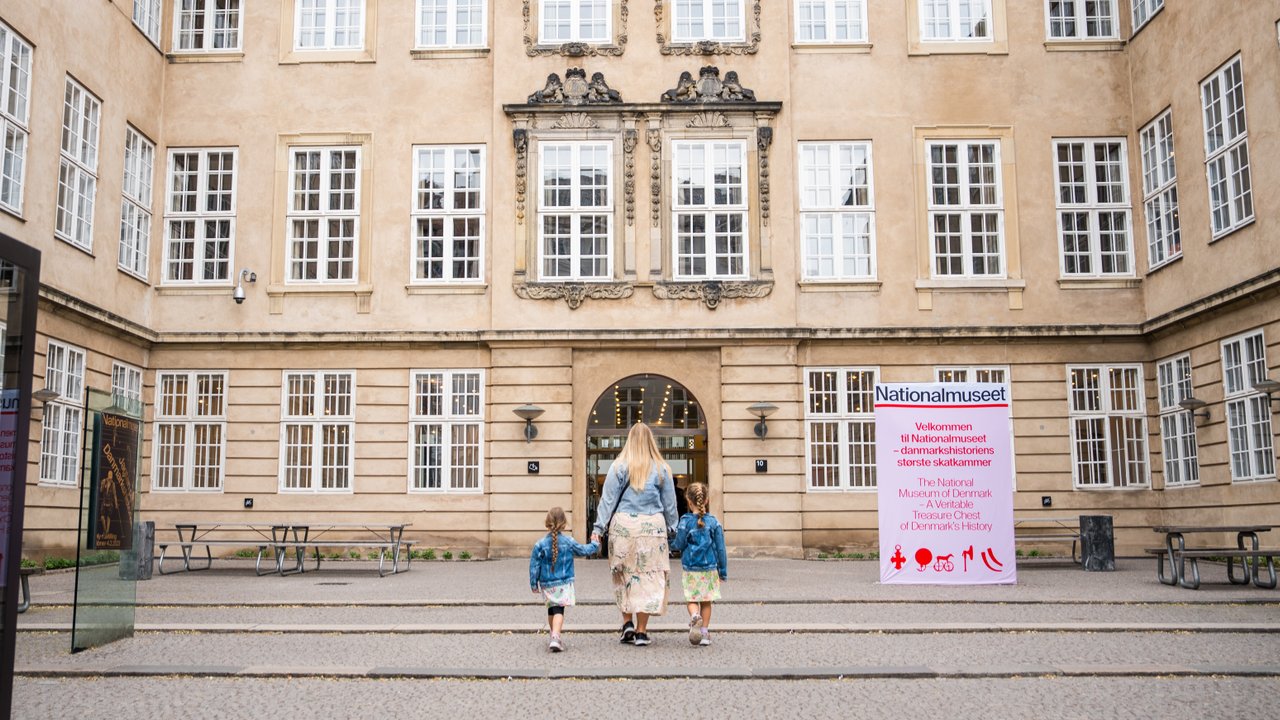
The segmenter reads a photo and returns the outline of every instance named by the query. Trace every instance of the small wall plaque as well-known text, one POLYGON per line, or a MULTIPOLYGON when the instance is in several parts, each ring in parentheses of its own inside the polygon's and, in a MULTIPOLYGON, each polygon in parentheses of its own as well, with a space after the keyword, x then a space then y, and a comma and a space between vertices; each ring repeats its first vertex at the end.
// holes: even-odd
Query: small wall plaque
POLYGON ((254 500, 250 497, 246 497, 243 502, 244 508, 247 509, 252 509, 254 505, 254 500))
POLYGON ((758 473, 766 473, 768 470, 768 463, 767 459, 755 459, 755 471, 758 473))
POLYGON ((540 470, 540 461, 532 460, 527 462, 527 472, 530 474, 539 474, 540 470))

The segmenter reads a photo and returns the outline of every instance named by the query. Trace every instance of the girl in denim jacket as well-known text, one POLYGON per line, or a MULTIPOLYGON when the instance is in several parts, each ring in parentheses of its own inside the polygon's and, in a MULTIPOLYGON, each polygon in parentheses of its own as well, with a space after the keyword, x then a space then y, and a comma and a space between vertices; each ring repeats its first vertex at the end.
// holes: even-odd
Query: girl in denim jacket
POLYGON ((721 599, 720 583, 727 580, 727 558, 722 525, 709 512, 708 490, 705 484, 696 482, 687 486, 685 496, 689 510, 679 521, 670 547, 681 552, 684 593, 690 615, 689 630, 689 642, 696 646, 710 646, 709 630, 713 601, 721 599))
POLYGON ((529 576, 531 589, 534 594, 541 594, 546 604, 550 631, 549 651, 558 653, 564 649, 560 636, 563 625, 565 608, 575 604, 574 580, 574 556, 588 556, 599 552, 599 544, 594 542, 584 545, 577 542, 564 531, 567 526, 567 520, 563 509, 557 506, 550 509, 546 517, 545 526, 549 532, 534 545, 531 555, 529 576))

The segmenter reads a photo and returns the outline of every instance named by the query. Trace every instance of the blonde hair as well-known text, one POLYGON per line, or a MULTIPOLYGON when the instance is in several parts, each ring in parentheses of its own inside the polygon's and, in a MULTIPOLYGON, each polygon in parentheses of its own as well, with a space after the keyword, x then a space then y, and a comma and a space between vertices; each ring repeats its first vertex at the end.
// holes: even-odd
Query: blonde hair
POLYGON ((552 548, 551 563, 553 567, 557 559, 558 553, 558 536, 567 526, 567 518, 562 508, 558 506, 554 506, 548 511, 545 521, 545 525, 552 540, 551 546, 552 548))
POLYGON ((663 468, 670 474, 670 467, 663 458, 650 428, 641 421, 631 427, 625 444, 614 464, 626 469, 630 486, 637 493, 644 490, 650 473, 656 468, 663 468))
POLYGON ((700 482, 693 482, 686 487, 684 494, 689 510, 696 513, 698 517, 697 527, 705 527, 704 516, 709 512, 709 503, 707 486, 700 482))

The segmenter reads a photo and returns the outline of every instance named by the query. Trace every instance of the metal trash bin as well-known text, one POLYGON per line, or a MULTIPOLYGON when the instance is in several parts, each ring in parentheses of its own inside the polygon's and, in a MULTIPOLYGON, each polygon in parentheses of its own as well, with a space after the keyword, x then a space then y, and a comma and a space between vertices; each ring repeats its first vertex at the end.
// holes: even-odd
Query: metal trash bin
POLYGON ((1113 518, 1108 515, 1081 515, 1079 519, 1080 524, 1081 564, 1084 571, 1115 571, 1115 556, 1113 518))

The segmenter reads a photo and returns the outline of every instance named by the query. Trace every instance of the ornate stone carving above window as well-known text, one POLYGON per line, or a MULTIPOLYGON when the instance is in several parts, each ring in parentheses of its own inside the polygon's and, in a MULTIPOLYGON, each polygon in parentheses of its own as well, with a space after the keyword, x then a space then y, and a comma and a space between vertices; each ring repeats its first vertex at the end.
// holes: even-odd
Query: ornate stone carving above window
POLYGON ((706 40, 690 43, 677 43, 668 39, 669 23, 665 16, 668 0, 655 0, 654 10, 657 29, 657 39, 661 54, 678 56, 689 55, 755 55, 758 51, 761 39, 761 0, 751 0, 749 4, 751 8, 750 19, 744 19, 744 28, 747 38, 746 42, 729 43, 706 40))
POLYGON ((615 23, 614 42, 607 44, 596 44, 580 42, 571 42, 560 44, 542 44, 538 43, 537 30, 533 27, 531 6, 536 0, 523 0, 522 16, 524 25, 523 38, 527 57, 548 56, 578 57, 619 56, 623 55, 627 42, 628 0, 615 0, 614 9, 614 19, 615 23))
POLYGON ((619 300, 633 296, 636 287, 649 287, 657 298, 700 302, 712 310, 726 300, 762 298, 771 294, 773 283, 770 214, 769 155, 781 103, 760 101, 734 72, 707 65, 696 74, 688 72, 656 102, 628 102, 597 73, 577 67, 549 77, 547 83, 520 103, 502 105, 512 125, 515 154, 515 233, 513 287, 518 298, 564 300, 572 310, 589 300, 619 300), (712 205, 677 203, 675 182, 677 149, 715 144, 728 149, 739 157, 741 197, 726 211, 740 218, 739 268, 702 271, 676 268, 691 252, 676 248, 677 211, 687 217, 715 212, 712 205), (565 254, 572 256, 571 266, 546 264, 565 254), (649 193, 639 187, 648 160, 649 193), (588 230, 597 234, 594 246, 584 243, 588 230), (590 225, 562 219, 591 216, 590 225), (543 192, 548 177, 556 194, 543 192))
POLYGON ((723 299, 760 298, 768 296, 772 291, 773 281, 707 281, 685 282, 672 281, 654 283, 653 292, 656 297, 663 299, 686 300, 697 300, 703 302, 708 309, 715 310, 723 299))
POLYGON ((585 299, 624 299, 632 296, 635 291, 631 283, 583 283, 579 282, 557 283, 523 282, 515 284, 514 289, 518 297, 529 299, 564 299, 570 309, 578 309, 585 299))

